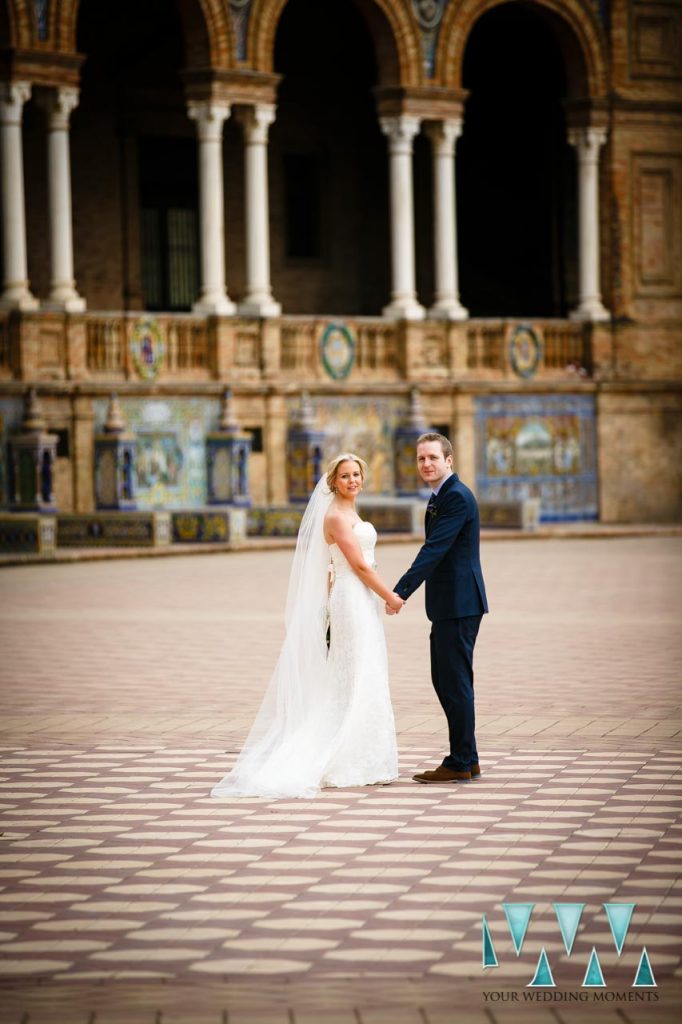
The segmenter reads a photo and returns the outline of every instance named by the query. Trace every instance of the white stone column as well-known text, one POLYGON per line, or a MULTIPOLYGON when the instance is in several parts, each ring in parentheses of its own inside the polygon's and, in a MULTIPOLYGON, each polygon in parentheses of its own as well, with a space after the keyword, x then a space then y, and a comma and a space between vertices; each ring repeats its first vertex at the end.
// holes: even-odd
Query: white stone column
POLYGON ((267 104, 258 104, 238 110, 237 117, 244 129, 245 158, 246 252, 246 294, 239 306, 239 312, 245 316, 274 317, 281 315, 281 307, 272 296, 270 274, 269 210, 268 189, 268 129, 275 119, 275 106, 267 104))
POLYGON ((462 119, 450 119, 437 122, 426 123, 424 131, 432 143, 434 212, 435 301, 428 314, 435 318, 454 320, 465 320, 469 313, 461 304, 459 297, 457 245, 455 171, 455 145, 462 131, 462 119))
POLYGON ((28 282, 23 161, 22 121, 23 107, 31 95, 31 84, 23 82, 2 82, 0 86, 0 165, 4 278, 0 304, 4 308, 29 310, 37 308, 38 302, 30 291, 28 282))
POLYGON ((201 267, 201 290, 199 298, 193 307, 194 311, 207 314, 230 315, 235 312, 235 305, 230 301, 225 288, 225 257, 222 136, 224 120, 230 115, 230 105, 208 101, 191 101, 188 105, 189 118, 196 121, 199 144, 199 188, 201 267))
POLYGON ((599 201, 599 152, 606 140, 607 134, 604 128, 586 127, 569 131, 569 143, 577 148, 578 165, 579 259, 579 305, 570 315, 574 320, 602 321, 610 319, 610 314, 602 304, 600 284, 599 201))
POLYGON ((72 214, 72 201, 69 138, 69 121, 71 113, 78 103, 79 91, 75 88, 58 88, 48 94, 44 105, 47 113, 47 155, 49 223, 51 262, 51 278, 49 298, 42 305, 47 308, 60 309, 69 312, 79 312, 85 310, 85 300, 78 295, 75 285, 73 261, 72 214))
POLYGON ((413 140, 419 129, 419 118, 402 115, 380 119, 381 128, 389 140, 392 277, 391 303, 382 311, 385 316, 401 319, 414 320, 425 318, 425 311, 417 301, 415 273, 413 189, 412 156, 413 140))

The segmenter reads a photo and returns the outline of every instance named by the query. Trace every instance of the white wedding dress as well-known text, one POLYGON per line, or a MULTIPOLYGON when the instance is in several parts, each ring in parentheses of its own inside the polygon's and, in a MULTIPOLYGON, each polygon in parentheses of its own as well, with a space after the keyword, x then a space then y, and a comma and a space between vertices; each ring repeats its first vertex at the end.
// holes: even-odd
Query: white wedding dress
MULTIPOLYGON (((291 575, 287 605, 287 631, 274 674, 253 727, 232 771, 212 789, 211 796, 314 797, 322 787, 343 787, 388 783, 398 777, 396 731, 388 684, 388 666, 383 621, 383 604, 353 571, 338 546, 324 543, 324 516, 332 498, 321 480, 311 499, 302 523, 291 575), (329 626, 329 648, 325 641, 329 626)), ((377 534, 372 524, 360 520, 353 529, 367 563, 373 565, 377 534)))
MULTIPOLYGON (((330 550, 334 578, 329 602, 330 634, 328 665, 332 716, 338 724, 330 758, 325 768, 321 785, 338 787, 388 782, 397 777, 397 749, 395 727, 388 682, 388 665, 383 621, 384 607, 378 596, 367 587, 353 571, 338 546, 332 543, 330 550)), ((353 529, 367 563, 373 566, 377 533, 372 523, 360 521, 353 529)))

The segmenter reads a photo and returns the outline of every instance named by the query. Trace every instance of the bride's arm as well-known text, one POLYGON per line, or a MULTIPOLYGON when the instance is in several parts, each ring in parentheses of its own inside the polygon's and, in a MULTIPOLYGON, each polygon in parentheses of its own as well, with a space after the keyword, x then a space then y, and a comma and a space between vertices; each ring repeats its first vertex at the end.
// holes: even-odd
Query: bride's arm
POLYGON ((325 522, 325 534, 327 541, 336 543, 344 555, 354 573, 394 611, 398 612, 405 602, 385 584, 375 570, 366 562, 360 545, 347 518, 337 512, 330 512, 327 516, 325 522))

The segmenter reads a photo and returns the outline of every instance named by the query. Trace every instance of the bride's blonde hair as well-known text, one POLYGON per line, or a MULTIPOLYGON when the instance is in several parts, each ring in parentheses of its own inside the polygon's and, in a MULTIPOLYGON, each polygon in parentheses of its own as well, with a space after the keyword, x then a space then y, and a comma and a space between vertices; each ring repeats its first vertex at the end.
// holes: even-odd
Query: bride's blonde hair
POLYGON ((334 457, 328 464, 326 472, 326 482, 329 489, 333 490, 335 481, 339 466, 346 461, 351 461, 356 463, 359 467, 363 484, 368 471, 368 466, 366 462, 357 455, 351 452, 342 452, 334 457))

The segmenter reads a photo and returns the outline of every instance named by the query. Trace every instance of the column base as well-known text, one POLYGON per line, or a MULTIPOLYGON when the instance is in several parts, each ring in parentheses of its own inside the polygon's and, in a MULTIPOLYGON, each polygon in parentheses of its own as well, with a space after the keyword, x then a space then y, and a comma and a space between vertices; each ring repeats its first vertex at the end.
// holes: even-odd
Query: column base
POLYGON ((68 313, 78 313, 86 311, 86 301, 74 290, 69 292, 61 291, 53 293, 43 302, 41 302, 41 308, 47 310, 61 311, 68 313))
POLYGON ((202 315, 234 316, 236 312, 236 305, 225 296, 215 296, 217 297, 204 296, 194 303, 192 308, 192 312, 202 315))
POLYGON ((244 300, 239 303, 237 308, 239 315, 246 317, 263 318, 275 318, 280 316, 282 311, 281 304, 277 302, 270 296, 266 297, 262 296, 247 296, 244 300))
POLYGON ((569 313, 569 319, 576 321, 602 322, 611 320, 611 314, 597 297, 592 299, 583 300, 577 308, 569 313))
POLYGON ((39 305, 39 301, 35 298, 27 287, 23 286, 21 287, 11 287, 5 290, 0 296, 0 308, 5 309, 24 311, 32 311, 38 309, 39 305))
POLYGON ((421 320, 425 318, 426 314, 424 307, 419 304, 415 299, 401 299, 399 300, 394 300, 387 306, 383 308, 382 315, 387 318, 401 320, 421 320))
POLYGON ((442 300, 438 301, 428 309, 428 318, 455 321, 462 321, 469 318, 469 311, 464 307, 455 299, 451 300, 442 300))

